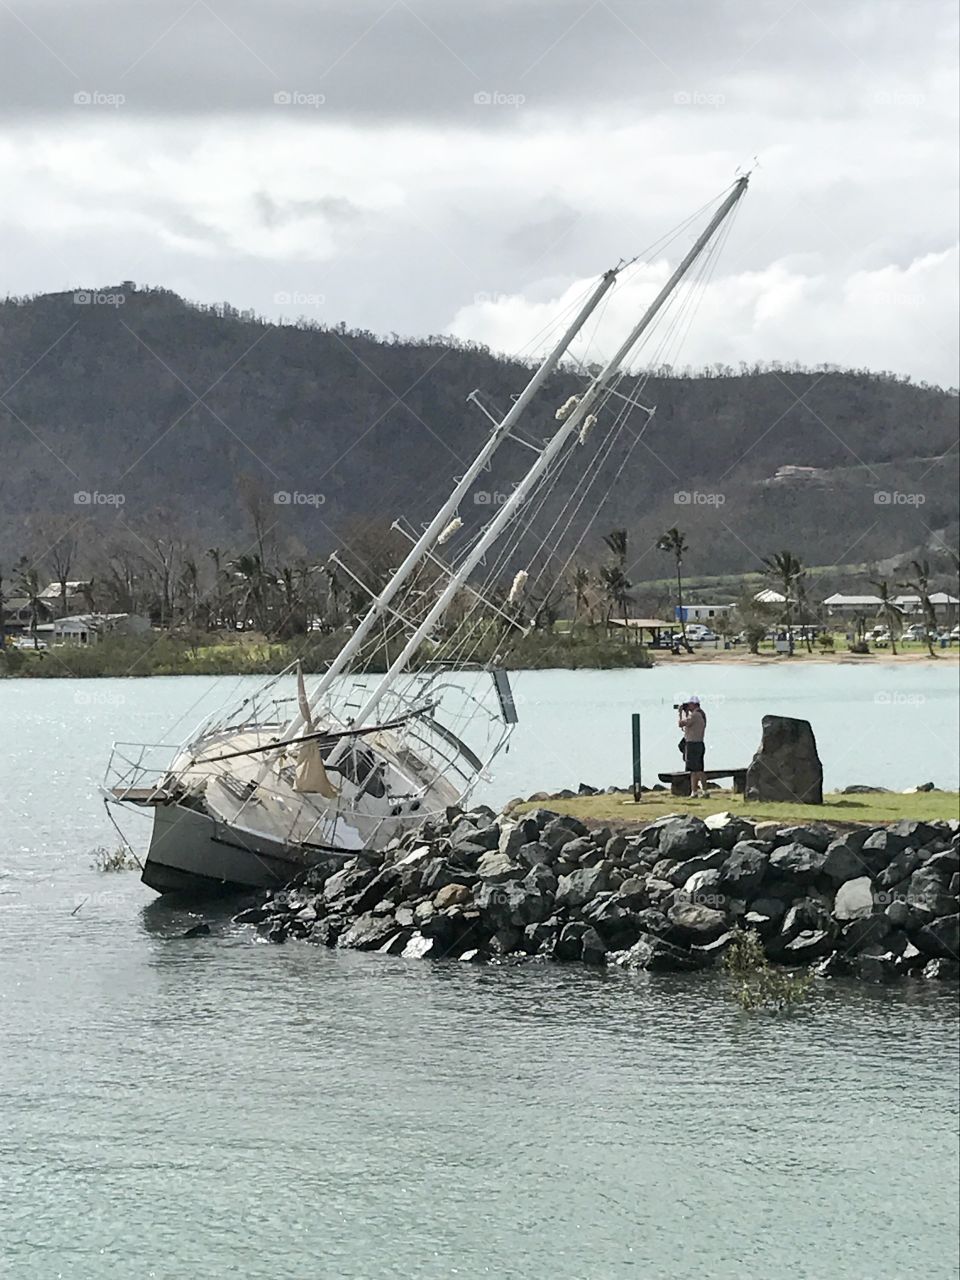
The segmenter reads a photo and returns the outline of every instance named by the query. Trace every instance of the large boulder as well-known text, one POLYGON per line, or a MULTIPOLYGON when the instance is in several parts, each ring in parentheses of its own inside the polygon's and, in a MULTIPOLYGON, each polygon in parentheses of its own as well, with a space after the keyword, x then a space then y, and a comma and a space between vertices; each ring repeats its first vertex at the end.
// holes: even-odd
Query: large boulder
POLYGON ((494 851, 488 851, 481 857, 477 866, 477 874, 484 883, 499 884, 509 881, 523 878, 528 869, 526 865, 514 860, 509 855, 494 851))
POLYGON ((357 917, 352 923, 338 938, 337 945, 341 947, 363 950, 377 950, 398 932, 396 922, 388 917, 376 916, 370 911, 357 917))
POLYGON ((710 831, 701 819, 690 815, 671 819, 660 829, 659 848, 662 857, 680 860, 687 859, 710 848, 710 831))
POLYGON ((848 832, 832 841, 827 848, 823 869, 824 873, 834 884, 839 885, 849 880, 857 878, 872 871, 874 864, 862 854, 863 847, 870 834, 869 830, 861 829, 848 832))
POLYGON ((797 843, 822 853, 826 851, 833 837, 833 833, 829 827, 819 823, 782 827, 779 831, 779 840, 785 843, 797 843))
POLYGON ((702 944, 713 940, 728 930, 728 922, 724 913, 706 906, 684 901, 672 905, 667 914, 671 927, 671 936, 675 941, 686 944, 694 942, 702 944))
POLYGON ((770 855, 769 864, 771 873, 792 883, 803 885, 808 884, 815 880, 824 868, 827 858, 826 851, 812 848, 807 844, 793 842, 777 847, 770 855))
POLYGON ((555 899, 556 908, 578 908, 609 888, 609 868, 603 863, 590 867, 580 868, 560 878, 555 899))
POLYGON ((712 849, 674 865, 664 873, 667 880, 676 887, 681 887, 694 875, 702 871, 717 870, 722 866, 726 859, 726 852, 721 849, 712 849))
POLYGON ((935 920, 921 928, 915 936, 916 945, 920 951, 929 956, 956 959, 960 953, 960 914, 953 914, 935 920))
POLYGON ((875 902, 872 881, 869 876, 861 876, 843 884, 837 892, 832 913, 836 919, 843 922, 869 916, 875 912, 875 902))
POLYGON ((911 875, 906 892, 906 899, 912 910, 922 919, 933 919, 948 915, 955 909, 956 900, 950 896, 948 880, 934 868, 930 868, 929 864, 923 864, 911 875))
POLYGON ((762 742, 747 770, 746 800, 812 804, 823 804, 823 771, 811 725, 805 720, 769 715, 762 718, 762 742))
POLYGON ((720 882, 722 887, 735 897, 749 900, 759 888, 764 876, 768 863, 768 855, 757 843, 744 840, 736 843, 720 868, 720 882))

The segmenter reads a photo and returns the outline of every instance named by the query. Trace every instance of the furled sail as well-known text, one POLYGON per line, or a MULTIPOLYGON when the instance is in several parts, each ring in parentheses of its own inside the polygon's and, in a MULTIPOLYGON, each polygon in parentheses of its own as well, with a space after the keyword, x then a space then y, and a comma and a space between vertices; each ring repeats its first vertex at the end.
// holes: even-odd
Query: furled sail
MULTIPOLYGON (((294 789, 300 792, 318 793, 328 799, 336 798, 338 793, 329 779, 316 740, 299 743, 295 776, 294 789)), ((298 702, 306 734, 314 733, 314 723, 304 684, 302 668, 298 663, 297 682, 298 702)))

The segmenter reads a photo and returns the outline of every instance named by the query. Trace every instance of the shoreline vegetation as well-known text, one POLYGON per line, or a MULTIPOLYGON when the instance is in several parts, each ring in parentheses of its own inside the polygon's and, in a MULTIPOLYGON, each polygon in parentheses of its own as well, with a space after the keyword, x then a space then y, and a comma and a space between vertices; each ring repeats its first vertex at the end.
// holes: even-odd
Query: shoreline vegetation
MULTIPOLYGON (((108 678, 195 675, 273 675, 300 659, 306 672, 321 672, 338 651, 349 633, 344 630, 295 638, 287 641, 270 641, 258 633, 198 635, 156 630, 133 636, 109 636, 88 645, 63 645, 38 650, 10 646, 0 651, 0 677, 55 678, 108 678)), ((909 663, 960 660, 960 648, 943 649, 931 657, 924 644, 906 645, 895 654, 883 649, 858 654, 838 645, 810 653, 800 647, 790 656, 761 647, 757 654, 742 645, 732 648, 697 646, 690 653, 650 648, 618 635, 611 637, 585 629, 574 631, 532 631, 513 642, 503 665, 512 670, 596 670, 641 669, 667 664, 686 665, 729 661, 759 665, 909 663)), ((474 659, 479 665, 496 663, 496 636, 479 645, 474 659)), ((376 674, 386 669, 386 653, 381 649, 363 669, 376 674)))

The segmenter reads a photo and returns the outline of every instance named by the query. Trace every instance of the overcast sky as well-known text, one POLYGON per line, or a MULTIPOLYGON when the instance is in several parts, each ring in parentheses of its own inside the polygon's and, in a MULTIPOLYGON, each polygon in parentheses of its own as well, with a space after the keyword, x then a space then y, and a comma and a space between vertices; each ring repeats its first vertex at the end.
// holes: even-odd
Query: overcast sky
MULTIPOLYGON (((229 302, 276 319, 304 316, 388 333, 452 333, 515 352, 599 270, 643 249, 729 185, 740 168, 760 163, 682 357, 693 364, 777 359, 889 369, 946 385, 957 385, 957 25, 952 0, 446 0, 0 0, 3 131, 0 152, 5 293, 23 294, 106 285, 125 279, 169 287, 193 300, 229 302)), ((615 294, 593 346, 604 349, 676 259, 674 248, 615 294)))

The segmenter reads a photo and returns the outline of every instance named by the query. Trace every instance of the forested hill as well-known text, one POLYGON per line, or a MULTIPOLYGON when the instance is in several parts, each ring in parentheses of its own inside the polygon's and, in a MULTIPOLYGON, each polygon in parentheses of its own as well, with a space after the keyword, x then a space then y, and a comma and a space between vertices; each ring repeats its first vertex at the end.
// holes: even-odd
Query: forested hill
MULTIPOLYGON (((201 548, 249 543, 249 518, 237 491, 241 476, 267 493, 322 494, 322 505, 294 501, 277 506, 277 536, 314 554, 330 548, 341 531, 359 519, 404 516, 415 525, 426 519, 490 427, 466 396, 480 387, 489 405, 504 409, 529 375, 526 367, 479 349, 438 340, 381 340, 367 333, 268 324, 230 309, 195 308, 166 290, 104 288, 125 301, 76 303, 74 293, 0 303, 0 452, 0 564, 31 551, 44 521, 85 514, 104 537, 119 514, 128 532, 152 522, 201 548), (101 495, 84 506, 73 501, 77 492, 101 495)), ((597 520, 596 534, 623 525, 638 556, 665 527, 680 525, 690 542, 689 569, 702 574, 757 568, 758 556, 789 546, 808 564, 874 560, 929 545, 933 532, 956 544, 956 395, 877 373, 779 369, 653 377, 642 395, 658 412, 597 520), (768 484, 782 466, 818 468, 768 484)), ((555 407, 582 384, 572 373, 557 375, 526 422, 529 439, 548 434, 555 407)), ((488 483, 491 493, 507 491, 523 457, 510 445, 501 450, 488 483)), ((652 554, 633 570, 634 579, 663 575, 662 558, 652 554)), ((621 449, 606 464, 611 476, 624 459, 621 449)))

